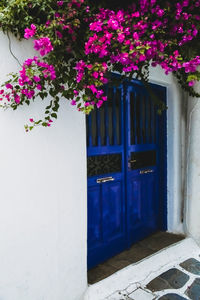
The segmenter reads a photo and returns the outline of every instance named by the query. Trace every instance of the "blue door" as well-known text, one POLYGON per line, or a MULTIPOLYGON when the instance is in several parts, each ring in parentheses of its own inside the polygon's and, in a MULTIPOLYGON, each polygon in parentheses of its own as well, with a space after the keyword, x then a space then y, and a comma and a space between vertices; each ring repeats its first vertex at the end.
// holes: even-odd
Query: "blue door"
MULTIPOLYGON (((92 267, 129 247, 135 242, 149 235, 159 229, 166 229, 165 215, 166 211, 165 198, 166 179, 165 174, 165 153, 166 149, 165 132, 165 114, 158 116, 156 107, 144 87, 139 82, 135 81, 113 88, 105 88, 109 100, 98 110, 94 110, 87 118, 87 137, 88 199, 88 268, 92 267)), ((155 85, 150 85, 161 101, 166 101, 165 88, 155 85)))

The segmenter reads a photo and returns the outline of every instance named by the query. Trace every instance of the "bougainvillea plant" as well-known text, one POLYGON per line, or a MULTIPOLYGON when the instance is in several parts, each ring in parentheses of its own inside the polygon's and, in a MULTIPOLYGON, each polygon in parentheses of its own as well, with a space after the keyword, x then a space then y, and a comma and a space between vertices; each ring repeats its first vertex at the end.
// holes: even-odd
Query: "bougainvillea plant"
POLYGON ((4 32, 12 32, 19 38, 32 39, 33 46, 37 53, 34 57, 28 58, 23 64, 19 73, 13 74, 7 82, 0 88, 0 96, 1 106, 15 109, 25 103, 29 105, 38 96, 43 99, 50 95, 51 99, 46 109, 43 121, 30 118, 30 125, 25 126, 27 131, 38 125, 50 126, 59 109, 59 102, 68 99, 74 107, 87 114, 96 107, 100 108, 107 99, 102 86, 112 80, 111 72, 119 72, 123 78, 137 78, 147 83, 150 66, 155 67, 159 64, 166 74, 173 73, 177 78, 182 88, 187 91, 193 96, 199 96, 193 89, 194 84, 200 80, 200 73, 198 69, 200 62, 200 47, 199 43, 200 21, 200 0, 161 1, 157 0, 137 0, 129 1, 128 7, 104 7, 103 2, 98 5, 88 0, 69 0, 65 1, 43 0, 31 1, 15 0, 0 3, 0 26, 4 32))

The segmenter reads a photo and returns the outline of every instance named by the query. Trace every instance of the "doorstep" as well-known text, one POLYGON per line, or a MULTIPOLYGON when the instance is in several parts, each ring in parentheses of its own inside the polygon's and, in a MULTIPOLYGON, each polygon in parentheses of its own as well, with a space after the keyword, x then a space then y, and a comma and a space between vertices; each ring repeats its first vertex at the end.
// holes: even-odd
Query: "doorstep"
POLYGON ((170 246, 148 257, 137 263, 132 264, 103 280, 88 287, 85 295, 84 300, 142 300, 152 300, 156 299, 165 300, 177 300, 192 299, 196 300, 200 299, 200 248, 194 241, 192 238, 187 238, 175 244, 170 246))
POLYGON ((180 235, 162 231, 157 231, 149 236, 135 243, 129 248, 116 255, 93 268, 88 271, 88 284, 93 284, 102 280, 106 278, 131 264, 136 263, 149 256, 163 249, 184 239, 185 237, 182 235, 180 235))

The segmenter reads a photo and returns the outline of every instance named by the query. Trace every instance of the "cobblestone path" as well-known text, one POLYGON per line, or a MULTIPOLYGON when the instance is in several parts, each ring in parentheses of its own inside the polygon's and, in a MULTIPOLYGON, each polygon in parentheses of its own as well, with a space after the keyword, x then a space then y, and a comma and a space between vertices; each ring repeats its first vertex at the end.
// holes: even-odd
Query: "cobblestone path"
POLYGON ((200 260, 193 258, 189 258, 157 276, 144 286, 140 286, 138 282, 138 287, 132 291, 128 290, 123 291, 119 291, 105 299, 107 300, 152 300, 156 299, 165 300, 185 300, 189 299, 194 300, 200 300, 200 260))

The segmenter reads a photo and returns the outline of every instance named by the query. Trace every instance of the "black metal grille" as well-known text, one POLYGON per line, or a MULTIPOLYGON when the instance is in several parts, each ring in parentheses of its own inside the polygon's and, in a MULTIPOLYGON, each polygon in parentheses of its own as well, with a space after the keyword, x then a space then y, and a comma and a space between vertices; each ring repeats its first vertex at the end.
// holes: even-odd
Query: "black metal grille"
POLYGON ((106 154, 108 155, 103 155, 91 156, 87 158, 87 168, 88 176, 96 176, 104 174, 121 172, 122 170, 122 159, 121 154, 106 154))
POLYGON ((152 151, 135 152, 131 152, 131 168, 132 170, 137 169, 143 168, 151 166, 155 166, 156 164, 156 151, 154 150, 150 150, 152 151))

